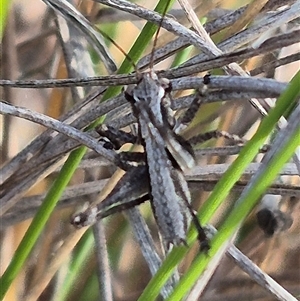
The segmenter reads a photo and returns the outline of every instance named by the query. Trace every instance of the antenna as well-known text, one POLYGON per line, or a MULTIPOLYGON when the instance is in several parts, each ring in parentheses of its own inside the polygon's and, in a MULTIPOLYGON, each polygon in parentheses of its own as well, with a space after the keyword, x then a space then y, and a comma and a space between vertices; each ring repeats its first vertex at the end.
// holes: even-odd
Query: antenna
MULTIPOLYGON (((150 59, 149 68, 152 69, 153 69, 153 63, 154 53, 157 43, 158 36, 165 16, 172 0, 168 0, 167 4, 164 6, 163 11, 161 17, 161 19, 159 23, 158 28, 155 34, 154 39, 151 55, 150 59)), ((114 41, 111 37, 101 30, 102 29, 97 28, 97 30, 119 50, 132 65, 134 68, 136 73, 140 73, 139 72, 137 65, 131 57, 114 41)))
POLYGON ((158 28, 155 35, 154 39, 153 46, 150 59, 150 69, 153 69, 154 59, 154 53, 157 43, 158 36, 161 29, 161 28, 164 18, 165 17, 170 4, 171 0, 169 0, 163 11, 162 16, 161 14, 161 19, 159 23, 158 28))
POLYGON ((130 56, 121 48, 121 46, 116 43, 110 36, 100 29, 98 28, 96 29, 108 40, 122 53, 125 57, 133 66, 136 72, 138 72, 138 70, 137 66, 130 56))

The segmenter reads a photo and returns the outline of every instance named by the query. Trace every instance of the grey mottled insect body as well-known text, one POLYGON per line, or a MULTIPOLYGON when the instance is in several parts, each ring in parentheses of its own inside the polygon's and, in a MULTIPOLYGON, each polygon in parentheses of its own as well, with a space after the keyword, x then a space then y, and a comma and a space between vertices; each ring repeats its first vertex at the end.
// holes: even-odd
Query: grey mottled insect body
POLYGON ((189 202, 190 198, 186 182, 183 177, 178 176, 178 171, 176 171, 171 161, 173 159, 179 167, 184 168, 194 164, 194 160, 193 155, 183 148, 171 129, 170 124, 165 121, 169 118, 163 115, 164 112, 162 103, 168 89, 167 80, 163 79, 159 80, 157 75, 152 71, 142 74, 140 82, 132 89, 127 90, 127 98, 133 106, 133 110, 139 123, 139 129, 142 142, 145 148, 149 174, 152 205, 160 232, 167 243, 177 245, 181 243, 185 243, 187 226, 187 213, 185 201, 189 202))

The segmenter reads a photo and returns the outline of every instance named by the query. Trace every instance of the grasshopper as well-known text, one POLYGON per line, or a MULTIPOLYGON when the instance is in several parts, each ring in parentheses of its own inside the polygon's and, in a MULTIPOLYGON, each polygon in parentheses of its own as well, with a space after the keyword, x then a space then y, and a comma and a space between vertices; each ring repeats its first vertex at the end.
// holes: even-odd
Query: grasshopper
MULTIPOLYGON (((192 216, 198 230, 202 249, 208 249, 208 240, 193 211, 190 206, 191 199, 188 187, 182 172, 193 167, 195 163, 194 155, 191 147, 188 142, 174 132, 170 119, 166 98, 171 88, 167 79, 159 79, 155 73, 152 71, 140 74, 138 85, 128 87, 125 93, 125 97, 131 104, 133 113, 138 121, 139 129, 139 138, 145 150, 145 164, 128 171, 105 200, 100 203, 97 207, 93 207, 73 218, 72 223, 78 226, 84 226, 92 224, 98 219, 108 215, 107 211, 111 212, 129 208, 146 200, 150 199, 159 229, 164 240, 169 245, 186 244, 186 234, 189 218, 188 214, 192 216)), ((109 135, 108 131, 98 130, 103 135, 109 135)))
POLYGON ((159 79, 153 71, 150 72, 142 74, 140 80, 136 86, 126 91, 125 96, 132 106, 133 112, 138 121, 140 137, 146 153, 150 184, 151 201, 158 225, 163 237, 167 243, 177 245, 181 243, 186 243, 186 239, 187 219, 184 213, 183 205, 189 207, 190 201, 190 194, 185 180, 181 171, 191 168, 195 165, 195 161, 192 149, 187 142, 174 133, 168 120, 166 107, 163 105, 166 94, 170 92, 170 87, 167 79, 159 79))

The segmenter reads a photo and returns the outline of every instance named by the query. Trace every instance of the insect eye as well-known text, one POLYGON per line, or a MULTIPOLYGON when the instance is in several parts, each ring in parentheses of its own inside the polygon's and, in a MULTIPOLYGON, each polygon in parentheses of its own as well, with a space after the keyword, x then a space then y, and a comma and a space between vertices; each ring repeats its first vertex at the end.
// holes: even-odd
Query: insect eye
POLYGON ((170 93, 172 89, 172 86, 169 80, 165 78, 161 78, 159 81, 159 82, 161 86, 166 92, 166 93, 170 93))
POLYGON ((166 93, 171 93, 172 89, 172 85, 169 81, 167 88, 166 86, 165 89, 166 93))
POLYGON ((132 95, 132 90, 128 90, 128 89, 124 91, 124 95, 126 100, 131 103, 134 103, 135 101, 133 96, 132 95))

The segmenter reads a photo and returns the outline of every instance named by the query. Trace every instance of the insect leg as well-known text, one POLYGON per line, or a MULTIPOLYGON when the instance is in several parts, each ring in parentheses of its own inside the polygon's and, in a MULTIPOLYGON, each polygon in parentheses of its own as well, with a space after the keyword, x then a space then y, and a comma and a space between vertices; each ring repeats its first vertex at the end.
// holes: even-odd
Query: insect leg
POLYGON ((175 124, 174 131, 177 133, 186 128, 189 123, 193 120, 201 105, 205 103, 206 101, 205 97, 207 88, 206 86, 209 82, 210 81, 206 81, 202 82, 204 83, 203 87, 196 92, 195 97, 191 105, 190 106, 183 115, 176 121, 176 126, 175 124))
POLYGON ((205 142, 211 139, 218 138, 224 138, 233 142, 236 144, 244 144, 248 141, 247 140, 242 138, 237 135, 231 134, 225 131, 214 130, 206 133, 202 133, 189 139, 188 142, 193 145, 205 142))
POLYGON ((114 188, 104 200, 100 203, 96 205, 90 207, 84 211, 78 214, 76 214, 72 217, 71 222, 73 225, 79 228, 84 226, 88 226, 94 224, 98 220, 111 214, 127 209, 131 208, 150 198, 145 196, 148 195, 149 189, 149 176, 145 165, 135 167, 131 167, 124 175, 119 181, 114 188))
MULTIPOLYGON (((136 144, 139 140, 135 135, 109 126, 103 125, 100 126, 96 128, 96 130, 101 136, 107 138, 108 140, 109 141, 105 140, 104 147, 117 150, 121 148, 125 143, 129 143, 136 144)), ((146 158, 145 154, 140 152, 120 152, 119 155, 120 160, 121 160, 128 163, 129 162, 136 162, 138 163, 145 162, 146 158)))
POLYGON ((177 123, 178 123, 181 125, 187 125, 192 121, 200 107, 204 102, 205 104, 205 99, 204 94, 198 91, 196 94, 194 99, 191 105, 190 106, 181 118, 180 117, 177 123))
POLYGON ((192 217, 192 220, 195 226, 198 233, 198 238, 200 246, 200 251, 202 251, 206 253, 209 251, 210 247, 209 240, 204 229, 201 225, 199 220, 195 212, 191 206, 192 205, 187 205, 188 208, 192 217))
POLYGON ((172 173, 172 177, 175 184, 176 190, 176 192, 180 199, 182 205, 182 209, 184 213, 185 212, 187 208, 198 233, 198 238, 200 246, 200 250, 206 252, 210 249, 209 240, 205 232, 205 231, 201 225, 199 219, 198 219, 194 210, 191 205, 191 198, 189 189, 186 181, 183 174, 180 170, 176 169, 173 169, 172 173))
POLYGON ((112 145, 112 148, 117 150, 121 148, 125 143, 130 143, 135 144, 138 142, 138 138, 134 135, 118 129, 105 125, 101 125, 96 128, 97 133, 99 133, 99 135, 108 139, 112 145))

